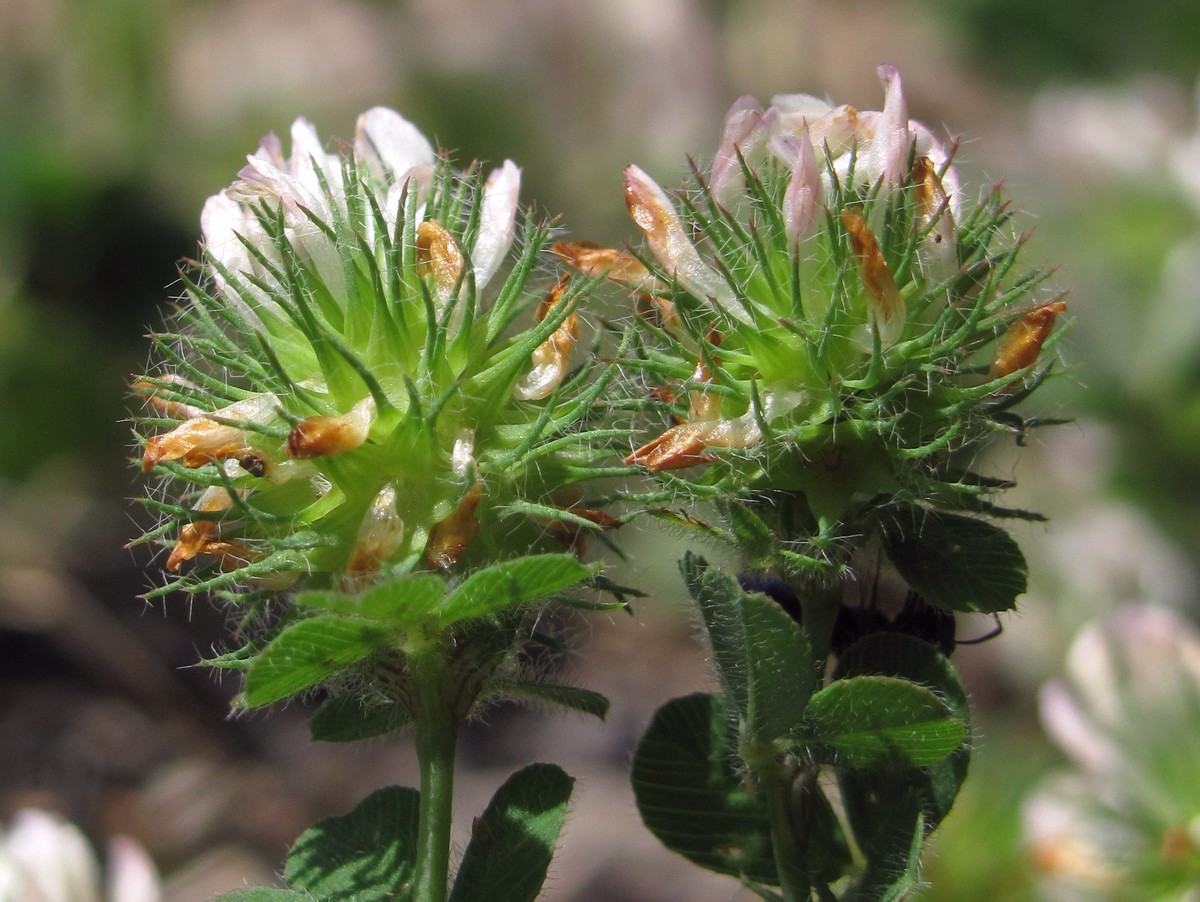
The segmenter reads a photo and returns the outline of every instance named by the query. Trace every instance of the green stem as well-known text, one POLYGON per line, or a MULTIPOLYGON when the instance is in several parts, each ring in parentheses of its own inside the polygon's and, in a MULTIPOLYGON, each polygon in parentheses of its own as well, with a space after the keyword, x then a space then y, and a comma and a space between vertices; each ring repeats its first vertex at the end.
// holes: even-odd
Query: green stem
POLYGON ((794 815, 795 811, 792 798, 792 779, 789 774, 782 772, 776 774, 768 781, 767 790, 773 852, 782 895, 785 902, 810 902, 811 889, 805 865, 807 852, 802 846, 794 815))
POLYGON ((414 716, 415 744, 420 772, 419 830, 416 857, 416 875, 412 898, 414 902, 446 902, 448 888, 453 784, 458 721, 450 696, 446 669, 440 655, 431 655, 423 660, 411 662, 413 683, 417 694, 414 716))

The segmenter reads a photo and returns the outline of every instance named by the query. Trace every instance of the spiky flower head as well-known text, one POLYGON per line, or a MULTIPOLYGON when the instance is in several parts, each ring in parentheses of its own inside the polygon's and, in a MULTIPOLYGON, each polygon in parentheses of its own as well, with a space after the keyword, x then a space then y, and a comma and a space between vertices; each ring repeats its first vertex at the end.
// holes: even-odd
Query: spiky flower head
POLYGON ((142 467, 161 478, 161 490, 146 502, 166 519, 143 539, 168 545, 167 571, 176 575, 161 589, 285 588, 303 579, 308 587, 357 591, 385 577, 423 569, 443 571, 571 545, 581 530, 609 523, 609 517, 587 506, 575 484, 596 474, 609 433, 588 428, 588 409, 608 377, 589 366, 569 375, 570 357, 581 330, 577 308, 584 280, 556 279, 548 264, 549 229, 527 215, 517 243, 520 170, 510 160, 484 177, 478 166, 456 171, 416 128, 390 109, 375 108, 360 116, 352 145, 337 153, 326 153, 312 125, 300 118, 292 125, 290 157, 274 135, 267 136, 231 185, 208 200, 201 215, 205 259, 183 278, 187 291, 169 330, 152 335, 156 360, 134 386, 146 405, 137 422, 143 445, 142 467))
POLYGON ((674 424, 630 454, 627 461, 657 475, 663 489, 647 498, 669 511, 684 497, 723 501, 738 542, 752 566, 829 575, 843 566, 848 551, 903 507, 906 521, 936 507, 994 513, 987 495, 1000 486, 970 472, 968 454, 982 436, 998 431, 1020 433, 1031 424, 1012 410, 1046 375, 1045 357, 1063 301, 1039 291, 1046 272, 1020 273, 1016 258, 1025 237, 1012 234, 1007 207, 995 190, 977 204, 964 193, 952 162, 955 150, 909 116, 898 72, 885 65, 878 70, 886 94, 882 111, 867 112, 804 95, 777 96, 765 110, 751 96, 738 99, 726 117, 719 146, 707 173, 694 167, 695 185, 671 195, 636 165, 625 170, 626 207, 645 237, 645 255, 575 243, 558 245, 558 252, 578 268, 635 287, 644 312, 643 342, 633 362, 650 382, 649 397, 635 402, 674 424))

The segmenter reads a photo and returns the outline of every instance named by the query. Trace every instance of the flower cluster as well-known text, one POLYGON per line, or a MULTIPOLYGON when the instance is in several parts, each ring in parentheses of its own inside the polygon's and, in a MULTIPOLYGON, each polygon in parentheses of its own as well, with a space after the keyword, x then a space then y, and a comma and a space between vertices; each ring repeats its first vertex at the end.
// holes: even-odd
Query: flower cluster
POLYGON ((968 202, 952 162, 955 150, 909 116, 898 73, 887 65, 878 70, 886 93, 883 110, 869 113, 804 95, 779 96, 765 109, 748 96, 737 101, 727 114, 718 150, 707 173, 696 170, 694 189, 672 196, 635 165, 625 171, 627 209, 645 237, 646 256, 582 243, 557 245, 559 253, 580 270, 631 286, 644 304, 642 341, 632 361, 652 385, 649 397, 634 401, 674 423, 626 458, 657 476, 665 488, 651 499, 715 498, 758 513, 752 532, 783 538, 753 556, 757 565, 828 573, 844 560, 844 539, 869 533, 886 501, 992 513, 988 494, 1000 486, 968 471, 962 452, 990 431, 1021 431, 1031 424, 1011 411, 1047 373, 1042 360, 1065 302, 1036 292, 1047 273, 1018 274, 1014 267, 1024 237, 1011 235, 1007 207, 995 190, 980 203, 968 202))
POLYGON ((1166 608, 1141 607, 1121 609, 1111 619, 1089 625, 1077 636, 1068 653, 1066 679, 1045 685, 1040 698, 1041 718, 1048 733, 1069 757, 1074 770, 1054 777, 1026 801, 1024 816, 1027 839, 1035 868, 1054 898, 1191 899, 1200 880, 1200 737, 1200 637, 1191 625, 1166 608))
POLYGON ((184 277, 187 292, 172 329, 154 335, 157 366, 134 383, 146 406, 140 418, 143 469, 163 476, 162 491, 147 501, 166 521, 141 539, 168 545, 167 571, 182 574, 163 588, 216 589, 236 585, 278 590, 308 576, 308 584, 354 591, 383 576, 427 567, 442 570, 575 543, 580 532, 615 522, 589 505, 573 485, 600 472, 611 432, 589 426, 588 409, 609 378, 592 364, 568 371, 581 326, 576 310, 584 283, 550 275, 549 230, 528 216, 518 243, 519 168, 509 160, 484 178, 478 167, 456 171, 411 124, 392 111, 377 107, 360 116, 351 148, 327 154, 311 124, 300 118, 292 127, 290 157, 274 134, 265 138, 233 184, 208 200, 201 215, 205 257, 197 278, 184 277))

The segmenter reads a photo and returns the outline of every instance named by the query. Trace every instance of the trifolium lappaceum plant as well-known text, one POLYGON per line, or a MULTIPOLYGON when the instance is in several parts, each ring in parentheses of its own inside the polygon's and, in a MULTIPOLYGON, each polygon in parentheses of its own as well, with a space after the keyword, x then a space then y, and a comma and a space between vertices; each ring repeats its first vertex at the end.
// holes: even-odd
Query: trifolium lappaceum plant
MULTIPOLYGON (((330 892, 409 892, 415 900, 442 900, 447 893, 454 748, 458 726, 491 697, 525 698, 604 716, 607 700, 582 688, 548 684, 521 666, 523 646, 542 640, 537 614, 556 599, 596 608, 617 605, 563 594, 582 586, 622 592, 578 559, 586 539, 621 522, 607 510, 595 480, 629 471, 609 448, 630 440, 598 412, 613 369, 585 348, 583 301, 596 282, 567 274, 549 250, 552 228, 518 206, 521 170, 510 160, 488 173, 478 164, 460 170, 397 112, 377 107, 360 116, 352 143, 331 154, 303 118, 292 125, 290 156, 273 134, 266 137, 232 184, 207 200, 201 216, 203 258, 180 275, 186 290, 166 328, 153 333, 154 362, 132 385, 143 406, 135 417, 142 469, 153 482, 145 503, 163 519, 136 542, 162 547, 167 581, 147 594, 219 592, 240 618, 237 647, 208 663, 244 674, 240 705, 253 708, 315 691, 326 697, 312 724, 315 739, 354 740, 413 725, 422 778, 420 790, 382 790, 347 818, 359 826, 387 808, 395 830, 362 856, 389 863, 373 869, 377 886, 340 885, 339 821, 320 824, 297 842, 284 873, 294 889, 323 897, 330 892)), ((552 849, 570 792, 571 778, 552 765, 533 765, 510 779, 481 820, 496 829, 468 849, 459 869, 454 898, 496 898, 484 877, 495 855, 510 856, 515 884, 540 887, 550 855, 514 852, 500 839, 552 849), (512 816, 523 826, 503 833, 512 816)))
POLYGON ((741 561, 737 579, 689 553, 681 568, 704 619, 723 692, 677 700, 661 709, 634 758, 634 784, 644 821, 670 849, 785 899, 898 898, 917 882, 921 843, 946 814, 966 774, 971 738, 965 692, 944 653, 953 649, 953 613, 1011 610, 1026 586, 1025 559, 997 519, 1037 517, 999 505, 997 495, 1012 483, 979 472, 980 450, 995 435, 1023 438, 1043 421, 1017 411, 1051 372, 1066 301, 1048 287, 1049 270, 1023 268, 1018 258, 1028 235, 1018 234, 998 187, 973 201, 953 165, 957 147, 910 118, 898 71, 882 65, 883 110, 863 111, 800 94, 776 96, 768 107, 744 96, 729 109, 711 166, 692 165, 692 183, 671 193, 635 164, 625 169, 624 200, 643 241, 627 250, 566 241, 555 250, 578 270, 629 288, 638 313, 638 338, 624 363, 629 406, 658 422, 625 461, 644 470, 649 483, 630 497, 654 515, 735 547, 741 561))

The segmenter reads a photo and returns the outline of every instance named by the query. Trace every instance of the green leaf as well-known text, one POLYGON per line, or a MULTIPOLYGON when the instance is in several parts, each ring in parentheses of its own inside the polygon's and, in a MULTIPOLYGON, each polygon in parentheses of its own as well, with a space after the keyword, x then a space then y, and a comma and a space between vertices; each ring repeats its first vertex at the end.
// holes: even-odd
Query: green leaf
POLYGON ((702 559, 688 555, 682 564, 689 590, 703 612, 723 686, 736 704, 749 736, 758 742, 767 743, 793 732, 801 725, 806 704, 814 689, 815 675, 807 638, 797 624, 777 603, 758 593, 744 594, 736 580, 718 569, 709 567, 702 559))
POLYGON ((884 530, 884 551, 910 587, 930 603, 949 610, 991 613, 1014 609, 1018 596, 1026 591, 1027 567, 1020 549, 1006 531, 984 520, 908 506, 892 514, 884 530))
POLYGON ((323 819, 302 834, 287 856, 284 875, 290 885, 322 900, 354 902, 407 899, 414 873, 414 860, 418 836, 419 792, 403 787, 390 787, 374 792, 348 814, 323 819))
POLYGON ((388 734, 406 726, 411 720, 409 713, 402 705, 395 703, 368 705, 355 696, 339 696, 327 700, 317 711, 310 722, 310 734, 313 741, 340 742, 350 742, 388 734))
POLYGON ((896 676, 926 686, 944 702, 950 712, 967 726, 963 740, 953 753, 943 760, 905 772, 889 772, 887 779, 896 782, 905 782, 917 788, 923 803, 926 832, 932 832, 949 811, 966 777, 970 759, 970 715, 966 693, 950 661, 929 644, 910 636, 888 633, 878 633, 866 637, 850 646, 840 657, 833 675, 835 680, 864 675, 896 676))
POLYGON ((606 717, 610 706, 609 700, 603 695, 595 691, 567 685, 536 682, 521 682, 504 687, 503 693, 519 701, 551 704, 596 717, 603 721, 606 717))
POLYGON ((253 887, 251 888, 236 890, 213 898, 212 902, 296 902, 300 900, 311 902, 312 897, 305 893, 282 889, 261 887, 253 887))
POLYGON ((749 793, 741 778, 729 731, 729 719, 719 696, 698 694, 672 700, 659 709, 636 750, 632 770, 632 783, 638 808, 645 825, 665 846, 707 869, 757 883, 778 885, 767 808, 763 800, 749 793))
POLYGON ((312 617, 293 624, 282 631, 262 652, 249 669, 246 681, 246 702, 250 707, 262 706, 295 694, 331 676, 365 657, 388 642, 392 636, 391 632, 379 624, 361 619, 330 614, 312 617))
POLYGON ((484 813, 472 826, 472 838, 463 857, 449 902, 533 902, 544 883, 566 812, 574 780, 559 767, 549 764, 532 764, 510 777, 498 791, 484 813))
POLYGON ((918 883, 921 847, 927 833, 919 797, 912 787, 891 782, 880 771, 845 771, 838 776, 847 817, 866 860, 863 872, 845 895, 846 902, 898 902, 918 883))
POLYGON ((945 704, 928 688, 899 678, 876 676, 861 676, 836 681, 812 695, 805 713, 805 728, 801 743, 806 749, 807 756, 815 760, 849 768, 886 768, 931 764, 947 757, 962 743, 966 735, 966 726, 963 721, 951 715, 945 704))
POLYGON ((362 615, 403 626, 417 623, 433 609, 446 593, 446 581, 436 574, 426 573, 407 576, 379 584, 362 595, 360 602, 362 615))
POLYGON ((592 571, 580 563, 571 553, 533 555, 503 562, 473 574, 457 587, 433 612, 442 627, 467 619, 495 613, 541 599, 579 584, 592 576, 592 571))

